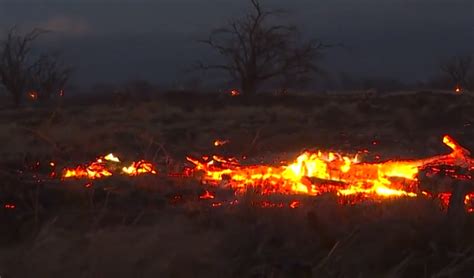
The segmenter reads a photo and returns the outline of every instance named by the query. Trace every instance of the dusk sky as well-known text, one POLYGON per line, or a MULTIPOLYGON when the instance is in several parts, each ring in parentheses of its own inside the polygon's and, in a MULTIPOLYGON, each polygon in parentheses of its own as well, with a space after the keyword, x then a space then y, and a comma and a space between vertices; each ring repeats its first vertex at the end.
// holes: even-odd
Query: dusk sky
MULTIPOLYGON (((156 83, 167 84, 180 81, 184 78, 183 71, 199 59, 208 57, 210 53, 193 41, 207 36, 208 31, 245 12, 249 1, 243 0, 152 0, 148 1, 94 0, 81 1, 77 0, 0 0, 0 26, 3 31, 16 23, 23 28, 41 27, 54 31, 43 38, 42 44, 55 49, 61 49, 68 62, 76 68, 75 81, 84 84, 92 84, 98 82, 118 82, 131 79, 147 79, 156 83)), ((423 80, 436 72, 436 66, 440 58, 456 54, 474 53, 474 0, 282 0, 274 1, 268 0, 263 3, 272 8, 284 8, 292 13, 285 19, 300 25, 308 37, 319 38, 329 42, 342 42, 348 49, 332 49, 326 58, 327 69, 333 72, 346 72, 364 75, 386 76, 409 81, 423 80)))

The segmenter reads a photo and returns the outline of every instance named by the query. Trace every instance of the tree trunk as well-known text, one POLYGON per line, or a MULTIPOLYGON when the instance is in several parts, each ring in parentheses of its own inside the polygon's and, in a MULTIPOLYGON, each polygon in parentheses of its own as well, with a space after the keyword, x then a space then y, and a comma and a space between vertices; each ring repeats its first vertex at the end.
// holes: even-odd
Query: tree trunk
POLYGON ((46 103, 50 101, 52 94, 50 90, 44 90, 38 93, 38 100, 42 103, 46 103))
POLYGON ((19 107, 21 103, 22 99, 22 95, 21 92, 12 92, 13 99, 13 103, 15 107, 19 107))
POLYGON ((257 85, 255 80, 251 79, 243 79, 241 83, 242 94, 245 96, 251 96, 256 94, 257 85))

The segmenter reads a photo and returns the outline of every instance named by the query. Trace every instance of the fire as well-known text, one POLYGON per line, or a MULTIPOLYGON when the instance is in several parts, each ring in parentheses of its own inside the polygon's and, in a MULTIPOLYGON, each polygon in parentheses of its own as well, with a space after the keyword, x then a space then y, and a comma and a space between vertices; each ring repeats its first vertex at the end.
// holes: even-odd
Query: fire
MULTIPOLYGON (((100 157, 93 162, 89 164, 84 165, 80 165, 74 168, 66 168, 63 172, 62 178, 75 178, 82 179, 84 178, 93 180, 112 176, 114 171, 120 168, 115 165, 121 163, 120 159, 116 156, 110 152, 110 154, 100 157)), ((137 162, 132 162, 129 166, 125 166, 121 168, 121 173, 127 175, 132 176, 136 176, 144 174, 157 174, 157 170, 154 168, 153 164, 144 160, 141 160, 137 162)))
MULTIPOLYGON (((169 174, 169 176, 182 178, 194 176, 200 178, 203 184, 231 188, 238 195, 250 190, 264 194, 287 194, 316 196, 326 193, 334 193, 343 201, 347 199, 351 204, 364 199, 379 200, 387 198, 431 196, 428 192, 421 191, 419 187, 420 183, 418 179, 422 169, 427 176, 442 175, 448 176, 454 179, 467 181, 472 179, 474 168, 474 159, 470 157, 470 152, 457 143, 454 139, 446 135, 443 139, 443 143, 451 149, 450 153, 421 159, 393 160, 370 162, 361 161, 357 155, 343 154, 335 152, 313 151, 305 151, 288 163, 283 161, 277 165, 256 164, 252 165, 243 164, 235 158, 227 158, 219 156, 204 156, 199 159, 186 157, 193 167, 184 169, 183 173, 177 174, 169 174), (460 173, 451 167, 464 169, 460 173)), ((158 171, 152 163, 144 160, 123 164, 119 158, 112 153, 101 157, 90 163, 64 169, 62 177, 94 180, 115 175, 124 175, 133 177, 145 174, 157 175, 158 171)), ((294 201, 288 204, 262 204, 262 207, 285 207, 296 208, 300 206, 300 201, 294 201)), ((436 195, 445 206, 449 202, 451 193, 444 192, 436 195)), ((468 194, 465 203, 468 210, 472 211, 474 207, 474 194, 468 194)), ((207 189, 199 198, 204 199, 216 199, 216 195, 207 189)), ((216 206, 221 206, 223 202, 215 202, 216 206)), ((52 162, 51 167, 56 165, 52 162)))
POLYGON ((462 88, 460 86, 456 86, 454 91, 455 91, 456 94, 462 94, 462 88))
POLYGON ((214 199, 215 197, 214 195, 207 190, 200 196, 198 197, 201 199, 214 199))
POLYGON ((6 209, 15 209, 16 207, 16 205, 14 204, 5 204, 4 207, 6 209))
POLYGON ((234 89, 235 90, 231 90, 230 93, 230 95, 234 97, 237 96, 241 95, 240 94, 240 92, 239 91, 234 89))
POLYGON ((119 158, 114 155, 111 153, 107 155, 104 157, 104 161, 105 160, 113 162, 118 162, 116 163, 120 162, 119 158))
POLYGON ((289 207, 293 209, 297 208, 302 204, 298 201, 292 201, 289 206, 289 207))
POLYGON ((151 163, 144 160, 140 160, 142 161, 134 162, 128 167, 124 167, 122 168, 122 172, 130 176, 137 176, 143 174, 157 174, 157 172, 154 168, 154 167, 151 163))
POLYGON ((106 177, 112 176, 112 172, 106 168, 105 164, 104 164, 100 158, 98 160, 88 165, 81 165, 71 169, 65 169, 63 175, 64 178, 79 178, 98 179, 106 177))
POLYGON ((34 91, 30 91, 28 94, 29 97, 33 100, 37 100, 38 98, 38 92, 34 91))
POLYGON ((227 144, 231 141, 227 140, 215 140, 214 142, 214 146, 217 147, 219 147, 227 144))
POLYGON ((348 196, 355 195, 359 196, 384 198, 389 197, 417 197, 418 172, 425 167, 439 165, 456 165, 470 169, 474 169, 474 160, 467 155, 471 154, 459 145, 450 136, 445 136, 442 141, 453 150, 450 154, 417 160, 389 160, 384 162, 374 163, 360 162, 356 156, 344 155, 338 153, 317 151, 312 152, 308 151, 301 154, 291 163, 278 166, 262 165, 243 165, 233 158, 227 159, 215 156, 207 159, 200 159, 187 158, 194 166, 194 172, 203 172, 203 182, 212 185, 225 185, 229 186, 238 192, 244 192, 250 188, 257 188, 264 194, 273 193, 319 195, 328 192, 334 192, 340 196, 348 196))

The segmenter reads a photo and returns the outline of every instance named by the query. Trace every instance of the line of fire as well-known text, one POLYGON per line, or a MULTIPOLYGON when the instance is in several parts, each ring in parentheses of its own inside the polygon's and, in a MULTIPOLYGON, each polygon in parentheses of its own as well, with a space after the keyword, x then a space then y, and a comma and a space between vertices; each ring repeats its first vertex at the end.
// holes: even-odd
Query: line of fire
MULTIPOLYGON (((474 191, 472 187, 472 177, 474 169, 474 161, 469 152, 448 135, 443 137, 443 143, 451 149, 451 153, 421 159, 389 160, 382 162, 365 162, 356 155, 347 155, 335 152, 317 151, 305 151, 290 163, 281 162, 275 165, 241 163, 238 159, 209 155, 198 158, 186 157, 191 166, 184 167, 183 173, 165 173, 156 169, 152 163, 142 159, 123 166, 119 158, 112 153, 99 158, 93 162, 62 170, 60 178, 64 180, 71 179, 85 179, 91 181, 117 175, 123 175, 133 177, 141 175, 171 176, 183 178, 199 179, 202 184, 214 187, 229 188, 238 195, 252 189, 263 195, 277 194, 318 196, 327 193, 336 194, 343 202, 352 204, 368 200, 382 201, 391 198, 438 197, 446 208, 450 202, 454 202, 454 196, 461 194, 467 212, 474 212, 474 191), (438 189, 431 193, 427 185, 433 179, 442 177, 453 181, 450 188, 438 189)), ((215 199, 207 189, 200 198, 205 199, 215 199)), ((290 202, 290 207, 296 207, 296 203, 290 202)), ((216 143, 228 141, 216 141, 215 147, 221 145, 216 143)))

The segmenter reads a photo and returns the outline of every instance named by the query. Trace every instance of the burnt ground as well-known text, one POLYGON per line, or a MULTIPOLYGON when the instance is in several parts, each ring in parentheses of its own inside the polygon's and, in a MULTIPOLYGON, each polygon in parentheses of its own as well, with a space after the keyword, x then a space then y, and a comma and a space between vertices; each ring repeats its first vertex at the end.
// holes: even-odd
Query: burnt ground
POLYGON ((86 188, 83 181, 62 182, 45 177, 50 170, 47 162, 54 161, 59 168, 89 161, 99 155, 113 152, 120 157, 132 160, 144 158, 154 162, 162 172, 181 172, 187 155, 220 154, 268 162, 291 158, 306 148, 326 149, 351 153, 369 149, 366 160, 425 157, 448 152, 441 140, 448 133, 467 149, 474 150, 474 97, 466 95, 437 94, 425 92, 388 96, 262 96, 247 98, 174 92, 145 99, 116 99, 110 96, 65 99, 64 103, 44 105, 29 104, 20 109, 4 109, 0 111, 0 177, 0 277, 8 277, 412 277, 472 277, 474 273, 474 215, 466 215, 454 226, 437 199, 422 198, 390 200, 380 203, 363 203, 355 205, 341 205, 334 196, 279 196, 263 197, 252 192, 238 197, 239 205, 212 207, 213 203, 234 198, 231 191, 216 191, 217 200, 199 200, 204 188, 194 179, 142 177, 137 179, 113 178, 94 183, 92 187, 86 188), (220 149, 212 146, 215 139, 231 140, 220 149), (301 207, 292 210, 286 205, 295 199, 301 201, 301 207), (274 204, 285 204, 282 208, 257 205, 269 200, 274 204))

